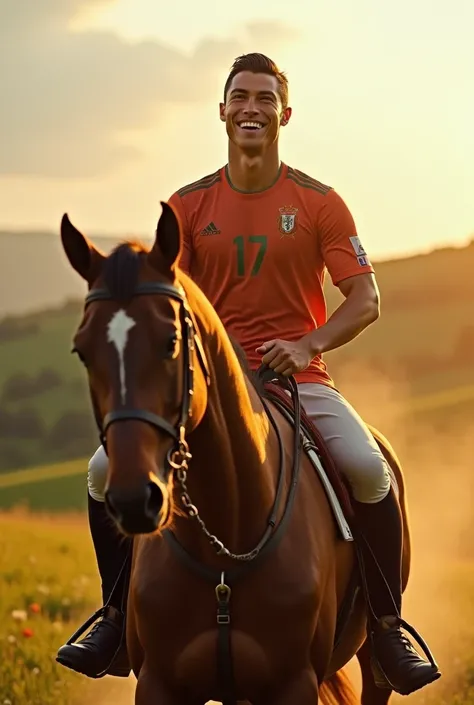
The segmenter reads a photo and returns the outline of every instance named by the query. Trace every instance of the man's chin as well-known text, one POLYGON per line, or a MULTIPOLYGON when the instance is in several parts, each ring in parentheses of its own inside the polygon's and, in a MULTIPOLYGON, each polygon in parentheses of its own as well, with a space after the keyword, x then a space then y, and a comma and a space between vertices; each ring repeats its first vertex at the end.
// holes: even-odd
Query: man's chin
POLYGON ((240 150, 247 153, 261 153, 267 146, 267 141, 264 135, 254 136, 243 136, 234 134, 229 136, 229 138, 234 145, 240 150))

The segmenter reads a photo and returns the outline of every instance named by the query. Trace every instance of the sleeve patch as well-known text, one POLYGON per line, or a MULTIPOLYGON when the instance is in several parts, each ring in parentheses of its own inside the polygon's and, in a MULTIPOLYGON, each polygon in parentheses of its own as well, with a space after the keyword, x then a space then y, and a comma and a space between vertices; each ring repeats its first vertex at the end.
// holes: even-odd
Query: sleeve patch
POLYGON ((358 264, 362 267, 370 265, 370 262, 366 252, 358 236, 351 236, 349 239, 351 243, 353 249, 357 257, 358 264))

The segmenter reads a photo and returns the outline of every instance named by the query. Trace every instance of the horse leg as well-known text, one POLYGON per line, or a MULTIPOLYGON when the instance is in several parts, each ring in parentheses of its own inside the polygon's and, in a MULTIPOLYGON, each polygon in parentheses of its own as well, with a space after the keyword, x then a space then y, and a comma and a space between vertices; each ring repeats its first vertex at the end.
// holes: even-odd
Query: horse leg
POLYGON ((356 654, 360 666, 362 678, 362 686, 361 705, 387 705, 393 692, 391 689, 381 689, 376 686, 372 671, 370 659, 371 653, 370 645, 367 639, 356 654))
POLYGON ((144 662, 145 654, 138 637, 138 633, 136 623, 136 616, 132 600, 129 600, 127 615, 127 621, 126 625, 127 633, 127 649, 129 656, 130 664, 132 668, 134 675, 138 679, 144 662))
POLYGON ((303 671, 294 679, 279 691, 277 695, 268 699, 252 700, 253 705, 318 705, 319 701, 319 690, 317 678, 313 670, 308 669, 303 671))
POLYGON ((140 672, 135 693, 135 705, 205 705, 200 701, 183 697, 183 693, 174 692, 167 690, 159 678, 148 670, 145 665, 140 672))

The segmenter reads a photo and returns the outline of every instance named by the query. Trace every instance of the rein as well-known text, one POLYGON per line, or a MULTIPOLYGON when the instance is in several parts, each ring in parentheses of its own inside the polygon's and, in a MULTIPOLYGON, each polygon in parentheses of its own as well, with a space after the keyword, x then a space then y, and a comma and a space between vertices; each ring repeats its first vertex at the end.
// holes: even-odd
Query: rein
MULTIPOLYGON (((192 570, 206 580, 214 582, 217 602, 218 645, 217 654, 220 697, 223 705, 237 705, 237 695, 233 671, 230 626, 230 608, 231 586, 255 567, 277 547, 290 518, 299 478, 302 443, 300 430, 301 408, 298 385, 292 376, 284 380, 264 365, 256 372, 263 380, 272 381, 276 378, 287 387, 292 396, 295 413, 295 428, 291 480, 280 520, 277 525, 277 518, 283 499, 286 472, 285 455, 280 430, 266 400, 261 397, 261 402, 277 437, 280 459, 277 485, 273 505, 262 537, 252 550, 240 554, 232 552, 214 535, 209 532, 189 494, 186 482, 189 463, 192 458, 185 436, 187 423, 192 414, 192 402, 194 391, 194 370, 193 355, 195 351, 208 387, 211 382, 209 367, 193 314, 188 304, 184 288, 157 282, 138 283, 133 295, 163 295, 179 302, 183 344, 183 393, 178 421, 176 425, 148 410, 133 408, 114 409, 101 420, 96 401, 92 398, 94 414, 102 445, 107 454, 106 433, 111 424, 126 420, 139 420, 167 433, 175 442, 167 454, 168 474, 172 474, 181 488, 180 499, 187 517, 196 521, 205 536, 218 555, 235 561, 239 564, 229 570, 213 569, 201 563, 188 552, 171 530, 166 529, 162 535, 183 562, 192 570)), ((85 300, 85 307, 97 301, 114 300, 109 291, 103 287, 90 290, 85 300)))

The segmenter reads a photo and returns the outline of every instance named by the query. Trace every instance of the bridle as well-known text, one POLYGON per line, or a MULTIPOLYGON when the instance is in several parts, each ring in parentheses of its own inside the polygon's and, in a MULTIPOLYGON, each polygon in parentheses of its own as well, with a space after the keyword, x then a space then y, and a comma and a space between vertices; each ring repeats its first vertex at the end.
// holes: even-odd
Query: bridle
MULTIPOLYGON (((180 498, 186 514, 198 523, 203 533, 219 556, 240 562, 233 569, 224 571, 208 567, 192 556, 168 527, 163 534, 165 539, 186 565, 202 577, 211 581, 220 580, 216 586, 218 638, 217 653, 217 667, 221 702, 225 705, 238 705, 232 662, 230 631, 230 606, 231 584, 246 574, 277 547, 289 522, 298 484, 302 444, 300 432, 301 409, 297 385, 294 379, 289 380, 295 405, 295 425, 293 463, 290 482, 285 502, 284 495, 286 476, 285 454, 280 430, 265 400, 261 401, 277 437, 280 458, 277 484, 274 501, 263 533, 257 545, 249 552, 238 554, 231 551, 214 535, 207 528, 188 492, 186 481, 191 456, 186 438, 187 425, 192 413, 192 405, 194 390, 194 352, 196 354, 208 387, 211 381, 209 367, 200 337, 183 289, 166 283, 146 282, 137 285, 132 295, 164 295, 179 303, 183 345, 183 392, 178 421, 176 425, 148 410, 133 408, 112 409, 102 420, 97 405, 91 393, 93 409, 102 444, 107 454, 106 433, 111 424, 127 420, 137 420, 150 424, 159 431, 163 431, 173 438, 174 443, 167 455, 168 468, 164 472, 175 474, 180 486, 180 498), (284 505, 279 520, 278 516, 282 501, 284 505)), ((95 288, 90 290, 85 300, 85 306, 97 301, 115 300, 107 288, 95 288)), ((130 558, 130 554, 123 566, 118 581, 130 558)))
MULTIPOLYGON (((194 390, 194 350, 196 352, 199 363, 207 385, 210 386, 210 372, 203 346, 197 331, 197 327, 187 301, 184 289, 170 284, 157 282, 146 282, 138 284, 133 292, 133 296, 146 295, 164 295, 180 303, 180 318, 183 347, 183 392, 177 424, 173 425, 166 419, 148 410, 130 407, 114 409, 101 419, 96 401, 92 399, 94 414, 102 445, 107 454, 106 432, 113 423, 129 420, 137 420, 148 423, 157 429, 166 433, 176 441, 168 452, 167 459, 171 470, 186 466, 190 458, 189 449, 185 437, 187 424, 192 415, 192 405, 194 390)), ((98 301, 115 300, 107 288, 92 288, 85 299, 85 307, 94 302, 98 301)))
MULTIPOLYGON (((146 282, 137 285, 132 296, 143 295, 164 295, 179 302, 183 345, 183 393, 179 418, 175 426, 165 419, 147 410, 132 408, 114 409, 101 419, 97 404, 91 392, 92 403, 102 445, 107 454, 106 433, 111 424, 126 420, 137 420, 148 423, 171 436, 175 442, 167 453, 167 465, 164 469, 166 479, 174 472, 180 487, 180 499, 186 514, 197 522, 210 544, 218 554, 249 565, 265 550, 269 547, 282 532, 289 518, 296 490, 301 449, 301 438, 299 432, 295 433, 292 480, 285 506, 276 531, 277 520, 280 504, 283 500, 285 484, 285 454, 280 430, 265 400, 261 397, 261 402, 277 437, 280 457, 277 485, 274 502, 263 534, 257 545, 250 551, 243 553, 235 553, 230 550, 213 534, 209 531, 196 506, 192 501, 187 488, 187 472, 192 458, 186 438, 186 427, 192 413, 192 403, 194 391, 194 370, 193 359, 195 350, 208 387, 211 381, 209 367, 201 340, 183 289, 166 283, 146 282)), ((85 306, 97 301, 115 300, 107 288, 96 288, 90 290, 85 300, 85 306)), ((300 402, 296 382, 291 378, 290 385, 295 403, 296 419, 296 428, 300 428, 300 402)), ((185 559, 185 550, 179 543, 171 529, 166 529, 165 538, 172 543, 185 559)))

